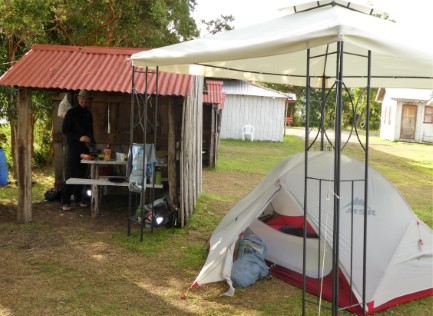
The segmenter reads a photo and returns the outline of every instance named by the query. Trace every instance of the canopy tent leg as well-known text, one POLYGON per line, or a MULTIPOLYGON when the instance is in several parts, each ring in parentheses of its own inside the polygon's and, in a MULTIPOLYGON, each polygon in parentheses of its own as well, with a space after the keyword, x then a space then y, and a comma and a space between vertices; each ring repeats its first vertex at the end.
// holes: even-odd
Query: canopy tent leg
MULTIPOLYGON (((334 128, 335 136, 333 145, 327 136, 325 125, 326 101, 329 95, 325 93, 325 76, 322 77, 322 91, 321 95, 319 131, 311 143, 309 137, 311 120, 310 113, 312 111, 311 102, 311 84, 310 61, 318 56, 311 56, 310 48, 307 51, 306 80, 305 131, 305 161, 304 170, 305 174, 304 185, 304 215, 307 220, 308 217, 308 182, 315 179, 309 178, 308 169, 308 153, 317 139, 320 132, 320 151, 325 150, 324 141, 326 137, 331 144, 330 148, 334 149, 333 179, 323 179, 329 181, 333 181, 333 207, 332 250, 332 292, 331 311, 333 316, 338 314, 341 309, 345 309, 353 306, 351 301, 350 306, 344 307, 339 307, 340 295, 339 291, 340 285, 339 273, 340 229, 340 214, 341 210, 340 201, 340 196, 341 180, 341 156, 345 146, 342 146, 342 139, 343 95, 345 87, 344 82, 344 42, 338 41, 336 52, 326 52, 326 55, 331 54, 336 54, 336 69, 335 82, 330 89, 335 89, 335 107, 334 128)), ((360 180, 364 182, 364 210, 368 209, 367 205, 368 203, 367 195, 368 191, 368 157, 369 135, 370 104, 371 52, 368 50, 368 55, 364 56, 358 55, 362 58, 367 58, 367 98, 365 116, 366 114, 366 140, 364 146, 360 140, 356 126, 355 130, 360 144, 364 151, 364 156, 365 172, 364 179, 360 180)), ((367 306, 366 302, 367 246, 367 218, 368 212, 365 211, 363 219, 363 267, 362 276, 363 284, 361 301, 355 305, 361 305, 363 313, 365 316, 367 306)), ((304 221, 303 264, 302 307, 302 315, 306 315, 306 304, 308 301, 306 297, 307 287, 306 264, 307 260, 306 255, 306 243, 307 221, 304 221)), ((351 246, 353 249, 353 241, 351 241, 351 246)), ((350 272, 350 278, 352 278, 352 272, 350 272)))

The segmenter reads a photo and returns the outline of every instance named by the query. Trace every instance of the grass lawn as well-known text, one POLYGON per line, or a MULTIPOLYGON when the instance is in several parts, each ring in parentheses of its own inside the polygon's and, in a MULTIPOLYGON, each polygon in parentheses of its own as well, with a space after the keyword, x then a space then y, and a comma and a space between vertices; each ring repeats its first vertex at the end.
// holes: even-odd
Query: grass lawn
MULTIPOLYGON (((296 316, 301 314, 301 290, 275 278, 261 280, 249 288, 237 290, 235 296, 230 298, 218 296, 227 289, 224 282, 205 285, 191 290, 185 300, 179 298, 195 279, 205 261, 207 252, 206 242, 213 230, 232 205, 248 192, 285 156, 304 150, 303 139, 293 136, 286 136, 284 143, 246 142, 227 140, 221 142, 219 159, 217 169, 203 170, 203 193, 186 229, 157 229, 152 233, 146 230, 143 243, 138 240, 138 230, 134 228, 132 237, 126 237, 126 205, 121 199, 113 200, 103 199, 101 205, 102 217, 93 220, 88 209, 76 209, 69 212, 61 211, 59 203, 43 201, 43 192, 52 186, 53 180, 51 173, 42 171, 34 172, 33 202, 33 223, 26 225, 15 225, 17 188, 13 185, 0 188, 0 315, 291 315, 296 316)), ((379 141, 370 146, 370 164, 380 171, 394 183, 419 217, 432 228, 433 146, 379 141)), ((376 315, 432 315, 433 298, 429 297, 391 308, 376 315)), ((349 156, 360 157, 362 153, 357 145, 349 143, 344 152, 349 156)), ((312 305, 307 307, 307 315, 318 315, 316 307, 312 305)), ((340 315, 351 315, 342 311, 340 315)), ((329 314, 323 309, 322 314, 329 314)))

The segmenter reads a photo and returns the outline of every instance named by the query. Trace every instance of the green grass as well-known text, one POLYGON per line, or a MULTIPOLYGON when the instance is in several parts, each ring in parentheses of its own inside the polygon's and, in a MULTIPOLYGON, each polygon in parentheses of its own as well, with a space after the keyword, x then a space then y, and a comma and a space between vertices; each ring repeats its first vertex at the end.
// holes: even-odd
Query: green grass
POLYGON ((220 144, 218 165, 217 170, 223 172, 258 173, 256 174, 266 175, 276 164, 289 155, 302 151, 304 148, 304 144, 303 140, 297 137, 290 136, 286 136, 283 142, 248 142, 236 140, 222 140, 220 144))

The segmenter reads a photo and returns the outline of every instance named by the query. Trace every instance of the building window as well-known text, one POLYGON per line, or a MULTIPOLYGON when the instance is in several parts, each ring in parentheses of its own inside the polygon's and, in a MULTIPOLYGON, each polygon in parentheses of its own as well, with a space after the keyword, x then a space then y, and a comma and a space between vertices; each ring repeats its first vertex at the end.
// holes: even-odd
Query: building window
POLYGON ((433 123, 433 106, 425 106, 424 119, 424 123, 433 123))

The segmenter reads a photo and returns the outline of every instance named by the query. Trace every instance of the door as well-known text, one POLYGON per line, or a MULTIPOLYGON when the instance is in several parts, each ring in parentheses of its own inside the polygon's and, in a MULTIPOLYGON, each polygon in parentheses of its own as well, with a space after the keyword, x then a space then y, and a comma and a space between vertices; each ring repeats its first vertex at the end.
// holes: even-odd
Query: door
POLYGON ((403 139, 414 139, 415 137, 416 122, 417 106, 415 105, 403 105, 402 109, 401 130, 400 138, 403 139))

